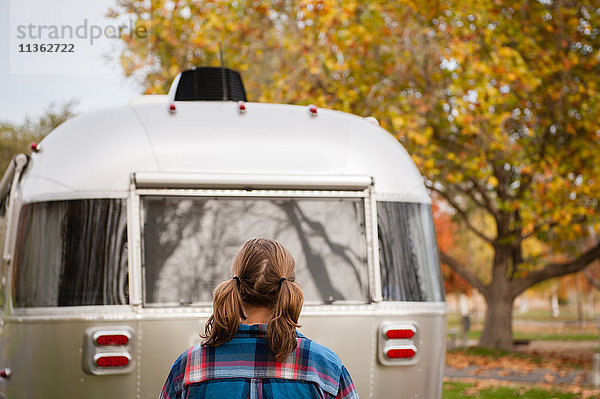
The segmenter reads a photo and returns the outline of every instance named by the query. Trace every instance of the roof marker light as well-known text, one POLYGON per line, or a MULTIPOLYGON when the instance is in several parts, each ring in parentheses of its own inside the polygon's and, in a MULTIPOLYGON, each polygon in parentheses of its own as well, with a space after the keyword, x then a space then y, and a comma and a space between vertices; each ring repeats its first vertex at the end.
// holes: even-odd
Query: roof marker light
POLYGON ((168 107, 169 112, 172 114, 174 114, 175 113, 177 109, 175 103, 170 103, 168 107))
POLYGON ((380 125, 378 119, 372 116, 369 116, 365 118, 365 119, 372 124, 378 126, 380 125))
POLYGON ((317 106, 313 104, 312 104, 308 106, 308 110, 311 116, 317 116, 318 110, 317 106))
POLYGON ((240 100, 237 103, 238 110, 240 114, 244 114, 246 111, 246 106, 245 102, 240 100))
POLYGON ((41 151, 41 145, 39 143, 33 142, 30 145, 31 150, 35 153, 37 153, 41 151))

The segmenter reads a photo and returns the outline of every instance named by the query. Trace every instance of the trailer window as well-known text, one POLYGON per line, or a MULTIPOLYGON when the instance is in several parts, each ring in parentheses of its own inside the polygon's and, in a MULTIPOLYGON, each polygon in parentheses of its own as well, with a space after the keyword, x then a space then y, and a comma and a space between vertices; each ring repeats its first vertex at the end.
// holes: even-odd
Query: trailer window
POLYGON ((222 198, 194 197, 142 197, 143 219, 143 255, 145 289, 144 294, 146 304, 178 305, 212 301, 212 293, 217 284, 231 277, 231 262, 245 240, 256 237, 266 237, 281 241, 296 259, 296 279, 303 288, 306 302, 330 303, 336 301, 356 301, 364 303, 368 300, 367 257, 363 199, 222 198))
POLYGON ((431 209, 430 205, 426 204, 399 202, 378 202, 377 210, 378 214, 379 251, 382 284, 382 292, 384 300, 397 301, 444 301, 443 283, 441 276, 431 209))
POLYGON ((125 201, 120 199, 88 199, 84 200, 56 201, 26 204, 22 207, 19 222, 15 258, 13 301, 16 307, 42 307, 128 304, 128 276, 127 257, 126 208, 125 201))

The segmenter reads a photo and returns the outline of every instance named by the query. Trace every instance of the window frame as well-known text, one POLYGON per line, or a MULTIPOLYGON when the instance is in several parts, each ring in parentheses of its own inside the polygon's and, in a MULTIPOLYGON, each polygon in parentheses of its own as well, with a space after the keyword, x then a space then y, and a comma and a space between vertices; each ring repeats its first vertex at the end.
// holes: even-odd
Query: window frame
POLYGON ((103 196, 96 193, 78 193, 78 195, 66 197, 60 196, 55 196, 37 198, 32 201, 25 202, 18 196, 14 199, 12 213, 13 221, 10 233, 7 229, 6 234, 12 236, 5 242, 11 245, 3 250, 9 252, 8 259, 3 259, 7 264, 6 282, 7 280, 5 310, 8 318, 15 317, 19 320, 80 320, 82 315, 96 314, 111 319, 116 315, 128 314, 132 311, 131 290, 135 284, 134 277, 131 273, 132 268, 131 259, 131 251, 128 251, 128 272, 130 296, 128 304, 103 305, 87 305, 40 307, 16 307, 13 302, 15 272, 14 274, 13 256, 16 249, 16 235, 18 231, 19 219, 23 206, 30 203, 81 200, 85 199, 92 200, 120 200, 124 201, 125 210, 127 243, 131 243, 131 225, 130 196, 107 193, 103 196))
MULTIPOLYGON (((379 275, 379 269, 377 231, 376 227, 377 219, 373 211, 376 207, 372 186, 366 189, 353 191, 345 190, 278 190, 264 189, 254 190, 232 189, 178 189, 174 188, 162 189, 149 189, 143 188, 134 190, 131 197, 132 211, 134 219, 134 240, 129 242, 133 249, 129 252, 132 257, 130 266, 135 269, 135 287, 130 287, 130 302, 138 304, 145 309, 173 309, 174 306, 144 303, 145 279, 142 261, 143 257, 142 252, 142 197, 210 197, 267 199, 274 198, 323 199, 349 198, 362 200, 364 213, 367 269, 367 296, 366 301, 361 303, 362 305, 377 301, 377 297, 381 298, 381 285, 379 275)), ((212 303, 199 302, 188 306, 179 306, 190 310, 199 308, 206 309, 212 307, 212 303)), ((305 306, 322 306, 322 303, 311 303, 307 302, 305 306)), ((340 306, 348 305, 353 302, 339 302, 340 306)), ((134 280, 130 274, 130 283, 134 280)), ((330 306, 336 306, 335 302, 330 306)))
MULTIPOLYGON (((81 305, 45 306, 16 306, 14 301, 16 292, 15 287, 18 276, 15 272, 15 261, 17 250, 18 239, 16 237, 19 231, 23 208, 29 205, 44 204, 58 202, 66 202, 86 200, 93 201, 119 201, 122 210, 125 214, 122 216, 127 224, 125 228, 126 244, 129 245, 129 214, 127 197, 123 196, 93 196, 80 196, 68 198, 56 197, 58 198, 40 198, 33 201, 23 202, 20 197, 15 202, 12 227, 8 241, 10 245, 10 254, 8 258, 3 260, 7 265, 7 276, 6 303, 7 313, 20 316, 39 315, 63 315, 67 316, 81 313, 82 309, 90 310, 88 309, 107 309, 106 313, 111 313, 116 309, 121 311, 130 308, 130 300, 123 304, 81 305)), ((130 276, 129 253, 128 255, 128 280, 130 276)), ((128 281, 128 288, 131 289, 132 282, 128 281)))

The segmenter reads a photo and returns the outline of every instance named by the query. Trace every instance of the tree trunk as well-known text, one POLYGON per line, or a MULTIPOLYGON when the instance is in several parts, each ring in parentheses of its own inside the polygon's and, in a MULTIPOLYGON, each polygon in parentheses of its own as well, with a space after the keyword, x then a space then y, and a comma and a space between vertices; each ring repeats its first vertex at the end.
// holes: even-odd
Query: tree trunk
POLYGON ((512 350, 513 346, 512 323, 512 307, 516 296, 513 292, 508 275, 508 271, 512 253, 509 247, 504 246, 496 248, 492 273, 492 282, 483 293, 486 300, 487 308, 485 323, 479 345, 481 347, 493 349, 497 349, 512 350))
POLYGON ((583 311, 583 300, 582 296, 583 296, 581 284, 578 273, 574 275, 574 276, 576 283, 576 300, 577 304, 578 322, 578 328, 583 328, 585 325, 585 319, 583 311))
POLYGON ((508 290, 501 290, 495 289, 486 296, 487 310, 485 324, 479 344, 480 347, 495 349, 513 350, 512 320, 512 311, 514 299, 508 290))
MULTIPOLYGON (((521 277, 515 277, 515 268, 520 265, 513 263, 519 261, 520 257, 514 257, 514 247, 506 244, 500 244, 498 239, 494 245, 494 259, 492 269, 492 277, 489 284, 485 284, 478 278, 476 274, 465 267, 458 261, 442 251, 442 260, 477 289, 485 298, 488 309, 484 328, 479 346, 494 349, 512 349, 513 345, 512 326, 512 308, 515 298, 528 288, 536 284, 549 279, 562 276, 580 271, 593 261, 600 258, 600 242, 577 258, 565 263, 548 263, 542 268, 530 272, 521 277)), ((502 238, 507 236, 507 228, 500 229, 500 223, 497 230, 503 233, 502 238)))

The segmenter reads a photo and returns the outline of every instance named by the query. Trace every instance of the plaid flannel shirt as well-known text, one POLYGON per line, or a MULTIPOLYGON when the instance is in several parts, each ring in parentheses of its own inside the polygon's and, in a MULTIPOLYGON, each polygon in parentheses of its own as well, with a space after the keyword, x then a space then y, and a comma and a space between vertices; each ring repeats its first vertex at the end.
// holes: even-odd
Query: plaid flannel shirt
POLYGON ((327 348, 297 333, 297 348, 282 362, 277 361, 266 340, 266 325, 247 325, 241 324, 235 337, 230 341, 217 347, 205 346, 198 344, 184 352, 175 362, 165 383, 159 398, 164 399, 184 398, 188 399, 209 398, 246 399, 291 398, 358 399, 358 394, 348 372, 337 355, 327 348))

